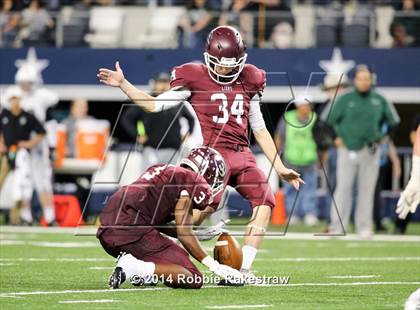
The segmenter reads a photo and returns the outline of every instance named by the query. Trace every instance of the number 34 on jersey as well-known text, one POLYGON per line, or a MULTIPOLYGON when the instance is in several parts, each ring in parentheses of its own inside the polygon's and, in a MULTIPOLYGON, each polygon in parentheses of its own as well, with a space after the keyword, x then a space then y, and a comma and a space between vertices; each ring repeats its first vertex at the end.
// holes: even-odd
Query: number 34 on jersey
POLYGON ((243 105, 244 99, 242 94, 236 94, 236 95, 232 104, 229 112, 228 107, 228 100, 227 96, 223 93, 216 93, 211 95, 211 102, 219 103, 218 107, 219 115, 213 115, 212 119, 215 123, 220 124, 226 124, 229 119, 229 114, 236 116, 235 120, 238 124, 242 124, 242 116, 244 113, 243 105))

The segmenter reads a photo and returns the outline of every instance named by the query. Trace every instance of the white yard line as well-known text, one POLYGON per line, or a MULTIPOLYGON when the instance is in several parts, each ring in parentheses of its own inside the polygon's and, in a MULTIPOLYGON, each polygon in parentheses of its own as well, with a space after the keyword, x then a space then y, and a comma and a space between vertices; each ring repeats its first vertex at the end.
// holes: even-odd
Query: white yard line
POLYGON ((95 266, 91 266, 93 267, 89 267, 88 269, 93 270, 111 270, 115 267, 110 266, 112 267, 95 266))
POLYGON ((17 245, 24 245, 27 243, 23 240, 12 240, 4 239, 0 239, 0 246, 17 245))
MULTIPOLYGON (((119 289, 115 290, 109 289, 87 290, 73 290, 51 291, 42 291, 20 292, 9 292, 1 293, 0 297, 11 297, 22 296, 45 295, 68 294, 111 293, 127 293, 143 291, 154 291, 169 290, 172 288, 162 287, 145 287, 143 288, 119 289)), ((254 286, 261 287, 284 287, 282 288, 291 287, 316 286, 363 286, 386 285, 420 285, 420 282, 402 282, 398 281, 396 282, 357 282, 339 283, 335 282, 303 283, 292 283, 281 285, 272 285, 268 284, 256 285, 254 286)), ((230 287, 214 285, 203 286, 202 290, 203 289, 231 289, 236 288, 231 286, 230 287)), ((239 290, 241 288, 235 287, 239 290)))
MULTIPOLYGON (((358 261, 420 261, 420 256, 411 256, 381 257, 368 256, 364 257, 302 257, 280 258, 256 258, 257 261, 278 262, 335 262, 358 261)), ((42 262, 49 261, 72 262, 107 262, 116 261, 112 257, 106 258, 50 258, 18 257, 20 258, 0 258, 0 262, 23 262, 42 262)))
POLYGON ((53 261, 74 262, 105 262, 116 261, 112 257, 108 258, 35 258, 31 257, 27 258, 23 257, 18 257, 20 258, 0 258, 0 262, 3 261, 16 261, 23 262, 21 261, 28 262, 40 262, 53 261))
MULTIPOLYGON (((335 236, 322 234, 306 233, 295 233, 289 232, 285 234, 282 232, 268 232, 264 237, 268 239, 291 240, 328 240, 332 239, 336 240, 359 241, 366 242, 375 241, 398 242, 420 242, 420 235, 375 235, 370 239, 366 240, 355 234, 349 234, 342 236, 335 236)), ((15 226, 0 226, 0 233, 4 234, 7 233, 28 233, 51 234, 87 235, 92 235, 93 237, 96 233, 97 227, 93 226, 83 226, 71 228, 55 227, 37 227, 15 226)), ((230 233, 238 238, 243 238, 243 230, 231 230, 230 233)))
POLYGON ((64 248, 92 248, 101 247, 99 243, 99 242, 86 241, 84 242, 68 242, 64 241, 60 242, 47 242, 37 241, 15 240, 1 240, 0 238, 0 246, 11 245, 21 245, 41 247, 64 248))
POLYGON ((259 305, 226 305, 210 306, 206 306, 207 309, 236 309, 253 308, 266 308, 271 307, 274 305, 269 305, 261 304, 259 305))
POLYGON ((420 261, 420 256, 408 257, 399 256, 395 257, 375 257, 370 257, 306 257, 284 258, 256 258, 256 260, 260 261, 292 262, 336 262, 357 261, 420 261))
POLYGON ((58 303, 63 304, 67 304, 84 303, 108 303, 117 302, 121 302, 121 300, 103 299, 99 299, 101 300, 75 300, 59 301, 58 303))
POLYGON ((379 275, 334 275, 332 276, 327 276, 327 278, 340 279, 362 279, 371 278, 375 278, 382 277, 379 275))
POLYGON ((398 281, 396 282, 352 282, 344 283, 328 283, 330 282, 322 283, 290 283, 286 285, 282 285, 280 286, 286 287, 290 286, 294 287, 305 286, 365 286, 386 285, 420 285, 420 282, 404 282, 398 281))
POLYGON ((73 290, 51 291, 40 291, 22 292, 0 293, 0 297, 19 296, 43 295, 69 294, 74 294, 105 293, 132 292, 145 290, 144 291, 166 290, 170 288, 163 287, 147 287, 146 288, 142 288, 120 289, 116 290, 110 289, 84 290, 73 290))

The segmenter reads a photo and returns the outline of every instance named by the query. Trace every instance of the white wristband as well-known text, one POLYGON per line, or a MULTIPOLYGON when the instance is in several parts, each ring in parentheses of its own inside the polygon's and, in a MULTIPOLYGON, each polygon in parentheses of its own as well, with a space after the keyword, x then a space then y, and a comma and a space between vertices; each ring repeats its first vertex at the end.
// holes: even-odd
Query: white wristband
POLYGON ((218 264, 219 263, 212 258, 213 257, 207 256, 201 261, 202 264, 206 266, 210 269, 213 269, 211 268, 218 264))

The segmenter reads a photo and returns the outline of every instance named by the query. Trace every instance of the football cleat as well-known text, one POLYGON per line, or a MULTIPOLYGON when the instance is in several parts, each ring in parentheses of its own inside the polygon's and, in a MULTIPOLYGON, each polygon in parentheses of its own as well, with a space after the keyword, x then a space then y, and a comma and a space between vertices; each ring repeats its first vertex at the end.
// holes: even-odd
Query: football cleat
MULTIPOLYGON (((117 266, 114 270, 109 279, 108 283, 110 288, 116 289, 119 288, 120 285, 125 282, 126 278, 126 276, 122 268, 117 266)), ((121 251, 116 260, 116 264, 118 264, 119 260, 127 253, 121 251)))
POLYGON ((113 272, 109 279, 109 281, 108 283, 110 288, 114 289, 118 289, 122 283, 124 283, 126 279, 126 276, 122 268, 120 267, 116 267, 113 272))

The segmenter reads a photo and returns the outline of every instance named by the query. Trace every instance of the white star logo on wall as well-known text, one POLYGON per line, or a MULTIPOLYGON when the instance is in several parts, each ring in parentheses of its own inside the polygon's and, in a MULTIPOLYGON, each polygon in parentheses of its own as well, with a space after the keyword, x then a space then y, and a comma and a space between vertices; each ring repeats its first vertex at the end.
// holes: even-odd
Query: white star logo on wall
POLYGON ((27 54, 26 59, 18 59, 15 61, 15 65, 18 69, 18 71, 23 68, 27 68, 28 67, 33 69, 36 70, 39 80, 40 81, 42 81, 42 72, 49 64, 49 60, 45 59, 38 59, 35 48, 31 47, 30 47, 27 54))
POLYGON ((330 73, 336 73, 342 75, 347 76, 347 74, 355 65, 355 61, 351 60, 344 60, 342 56, 341 50, 338 48, 334 48, 332 56, 333 57, 329 60, 321 60, 319 61, 319 65, 325 72, 330 73))

